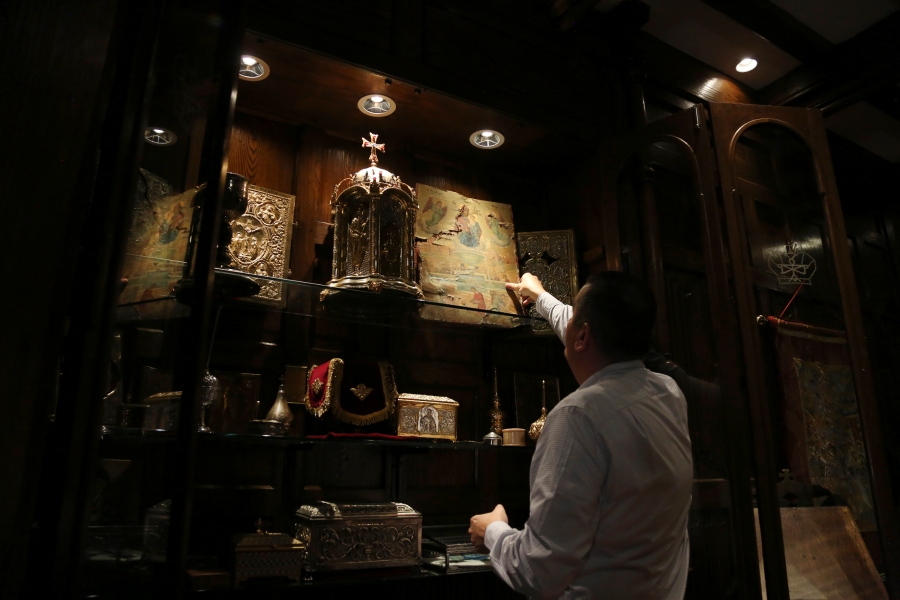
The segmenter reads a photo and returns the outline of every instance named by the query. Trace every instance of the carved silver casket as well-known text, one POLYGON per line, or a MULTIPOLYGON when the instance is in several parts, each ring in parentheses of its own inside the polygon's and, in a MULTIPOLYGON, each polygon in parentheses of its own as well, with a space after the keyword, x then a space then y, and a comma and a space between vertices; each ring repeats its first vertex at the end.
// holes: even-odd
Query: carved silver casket
POLYGON ((363 139, 363 147, 371 147, 370 166, 343 180, 335 186, 331 201, 332 214, 334 221, 334 253, 331 279, 328 284, 332 288, 354 288, 380 292, 384 290, 399 292, 421 298, 423 293, 415 282, 414 258, 415 254, 415 225, 418 208, 415 191, 393 174, 377 166, 376 150, 383 150, 385 144, 375 144, 376 135, 372 134, 372 142, 363 139))
POLYGON ((422 515, 406 504, 398 503, 368 504, 337 504, 326 502, 317 502, 299 507, 295 514, 294 534, 308 549, 305 566, 307 572, 408 566, 419 565, 421 561, 422 515))

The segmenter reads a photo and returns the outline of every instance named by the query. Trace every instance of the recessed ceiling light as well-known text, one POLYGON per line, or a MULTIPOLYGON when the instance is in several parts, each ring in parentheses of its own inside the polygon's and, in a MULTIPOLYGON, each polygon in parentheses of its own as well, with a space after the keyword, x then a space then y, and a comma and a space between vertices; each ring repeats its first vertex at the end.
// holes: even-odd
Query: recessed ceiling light
POLYGON ((755 59, 749 58, 744 58, 735 67, 737 71, 742 73, 747 72, 752 70, 756 67, 758 63, 755 59))
POLYGON ((472 134, 469 139, 470 143, 475 146, 482 149, 493 149, 502 145, 505 140, 504 136, 499 132, 492 130, 479 130, 472 134))
POLYGON ((248 81, 260 81, 266 78, 270 73, 270 69, 267 63, 259 58, 249 55, 243 55, 241 58, 241 64, 239 72, 239 78, 248 81))
POLYGON ((146 141, 152 145, 163 146, 173 145, 177 140, 177 136, 172 132, 166 129, 157 127, 146 128, 144 135, 146 141))
POLYGON ((390 98, 386 96, 377 94, 372 94, 363 97, 358 101, 357 105, 360 111, 369 116, 376 117, 383 117, 392 114, 396 109, 396 103, 390 98))

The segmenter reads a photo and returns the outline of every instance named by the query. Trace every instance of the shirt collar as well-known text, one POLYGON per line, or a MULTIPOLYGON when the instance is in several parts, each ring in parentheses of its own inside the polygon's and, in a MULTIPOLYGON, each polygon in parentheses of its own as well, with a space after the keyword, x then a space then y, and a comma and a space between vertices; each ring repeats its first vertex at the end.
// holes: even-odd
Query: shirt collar
POLYGON ((604 380, 633 370, 646 368, 642 360, 638 360, 624 361, 613 363, 601 369, 593 374, 580 385, 579 389, 594 385, 604 380))

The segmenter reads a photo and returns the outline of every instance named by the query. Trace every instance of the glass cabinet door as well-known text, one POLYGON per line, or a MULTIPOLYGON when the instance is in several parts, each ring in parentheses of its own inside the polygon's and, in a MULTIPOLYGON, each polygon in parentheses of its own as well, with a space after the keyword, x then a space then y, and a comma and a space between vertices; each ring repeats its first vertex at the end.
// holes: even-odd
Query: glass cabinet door
MULTIPOLYGON (((830 503, 846 503, 865 542, 877 550, 879 532, 886 548, 891 546, 895 524, 876 417, 874 391, 845 229, 820 113, 814 110, 742 105, 711 104, 711 115, 729 237, 754 436, 755 472, 763 560, 769 598, 788 598, 788 569, 784 562, 789 540, 781 530, 790 526, 779 506, 804 505, 778 491, 786 485, 814 486, 827 491, 830 503)), ((891 576, 890 554, 885 553, 887 572, 891 576)))
MULTIPOLYGON (((239 63, 239 44, 242 33, 237 2, 169 2, 161 9, 154 3, 141 4, 143 12, 132 26, 157 32, 150 72, 132 72, 129 78, 147 78, 144 101, 123 117, 122 135, 141 136, 134 165, 120 159, 115 176, 131 182, 120 201, 131 218, 122 248, 117 294, 109 356, 104 358, 104 395, 98 399, 97 422, 89 424, 90 448, 94 454, 83 476, 81 513, 75 517, 83 525, 74 538, 79 593, 104 595, 136 590, 165 591, 180 585, 185 563, 195 437, 216 384, 204 378, 214 283, 215 251, 220 220, 227 145, 239 63)), ((137 36, 136 30, 119 32, 124 36, 137 36)))
POLYGON ((603 198, 607 267, 631 273, 647 281, 657 297, 658 312, 654 352, 645 361, 649 368, 672 376, 684 392, 687 402, 694 463, 694 500, 690 515, 691 563, 687 598, 730 598, 738 589, 750 599, 760 595, 752 517, 749 469, 742 439, 745 400, 740 392, 735 323, 729 299, 724 248, 718 224, 720 217, 713 183, 706 111, 699 105, 608 143, 602 150, 600 173, 603 198))

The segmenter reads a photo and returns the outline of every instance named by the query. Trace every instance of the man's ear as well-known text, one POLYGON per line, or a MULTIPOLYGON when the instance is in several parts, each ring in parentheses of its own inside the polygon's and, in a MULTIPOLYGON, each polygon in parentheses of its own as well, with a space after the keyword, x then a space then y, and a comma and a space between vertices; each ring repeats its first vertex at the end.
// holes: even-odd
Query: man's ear
POLYGON ((574 349, 579 352, 586 350, 589 346, 592 340, 589 324, 585 321, 578 330, 576 334, 574 345, 574 349))

